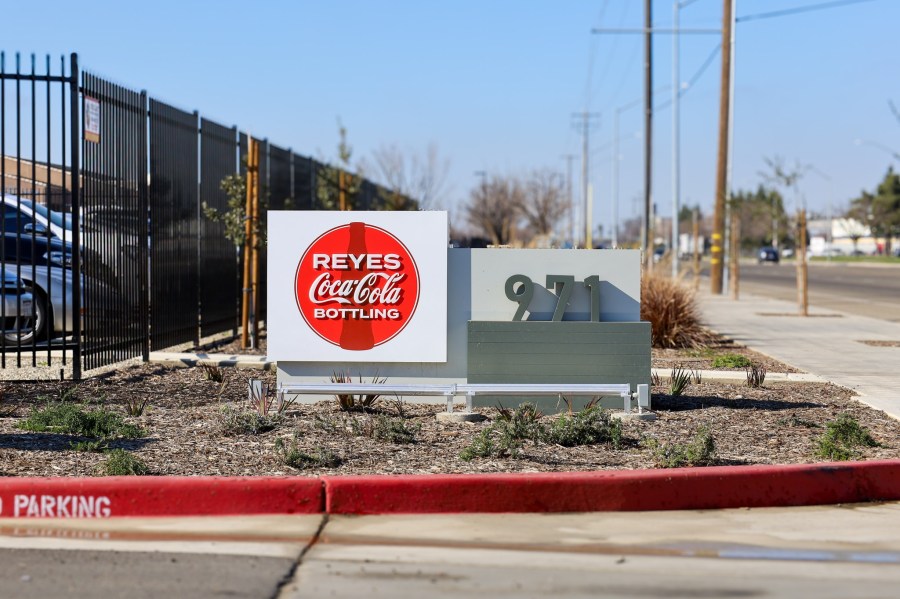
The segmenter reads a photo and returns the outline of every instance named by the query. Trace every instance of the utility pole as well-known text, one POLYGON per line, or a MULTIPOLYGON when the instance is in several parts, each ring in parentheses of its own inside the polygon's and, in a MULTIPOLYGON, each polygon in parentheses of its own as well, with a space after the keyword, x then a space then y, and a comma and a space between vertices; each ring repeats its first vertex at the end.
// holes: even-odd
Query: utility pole
POLYGON ((586 111, 579 113, 574 113, 573 118, 580 120, 579 124, 582 132, 582 175, 581 179, 582 187, 582 199, 584 203, 584 216, 585 240, 584 247, 587 248, 592 245, 592 217, 589 193, 589 137, 593 119, 599 118, 599 113, 594 113, 586 111))
POLYGON ((727 185, 727 175, 729 140, 729 123, 731 64, 731 51, 726 51, 730 46, 734 21, 733 0, 723 0, 722 57, 718 146, 717 168, 711 254, 711 293, 716 294, 723 294, 723 258, 727 185))
POLYGON ((574 222, 574 211, 572 189, 572 167, 573 161, 576 155, 572 154, 566 154, 561 157, 567 162, 566 179, 566 187, 568 210, 568 229, 567 233, 571 235, 572 247, 575 247, 576 232, 574 222))
POLYGON ((644 37, 644 50, 645 54, 644 71, 645 101, 645 162, 644 185, 644 226, 642 230, 642 247, 645 253, 644 258, 646 267, 648 271, 652 270, 653 242, 651 217, 652 203, 652 118, 653 114, 652 99, 653 95, 652 86, 652 0, 645 0, 644 5, 645 28, 644 37))

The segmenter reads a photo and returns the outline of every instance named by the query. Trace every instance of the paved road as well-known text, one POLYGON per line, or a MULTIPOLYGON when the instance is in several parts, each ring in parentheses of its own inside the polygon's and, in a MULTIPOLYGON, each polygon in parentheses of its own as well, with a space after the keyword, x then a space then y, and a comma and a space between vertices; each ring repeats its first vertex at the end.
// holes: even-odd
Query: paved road
MULTIPOLYGON (((841 263, 815 263, 808 265, 809 304, 824 308, 896 322, 900 322, 900 267, 885 265, 865 265, 841 263)), ((796 269, 793 263, 777 264, 741 264, 740 290, 747 292, 793 302, 797 302, 796 269)))
POLYGON ((169 599, 240 597, 291 599, 305 597, 567 597, 776 597, 780 598, 895 597, 900 586, 900 503, 843 506, 689 511, 573 514, 470 514, 342 517, 304 516, 156 519, 0 521, 0 596, 27 599, 53 597, 165 597, 169 599))

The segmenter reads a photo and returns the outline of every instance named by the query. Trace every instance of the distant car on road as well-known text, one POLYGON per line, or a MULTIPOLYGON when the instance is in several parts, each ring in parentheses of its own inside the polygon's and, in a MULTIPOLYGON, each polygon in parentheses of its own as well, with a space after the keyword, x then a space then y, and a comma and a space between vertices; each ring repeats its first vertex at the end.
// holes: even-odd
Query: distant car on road
POLYGON ((770 246, 759 248, 757 254, 757 258, 759 265, 766 262, 779 263, 779 253, 777 249, 770 246))

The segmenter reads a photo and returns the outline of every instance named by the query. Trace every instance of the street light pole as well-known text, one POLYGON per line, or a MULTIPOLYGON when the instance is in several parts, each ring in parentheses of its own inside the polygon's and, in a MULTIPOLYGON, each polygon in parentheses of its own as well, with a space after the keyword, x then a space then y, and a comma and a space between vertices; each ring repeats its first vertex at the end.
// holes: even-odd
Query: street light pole
POLYGON ((621 107, 615 111, 613 134, 613 148, 612 171, 611 181, 612 187, 611 193, 613 226, 612 229, 612 248, 618 248, 619 215, 618 214, 619 194, 618 187, 619 165, 619 118, 621 111, 621 107))
POLYGON ((680 72, 679 55, 680 43, 679 30, 680 0, 673 0, 673 17, 672 54, 673 58, 672 75, 672 175, 672 218, 670 254, 672 265, 672 279, 677 278, 678 274, 679 213, 680 209, 680 120, 679 108, 680 82, 680 72))

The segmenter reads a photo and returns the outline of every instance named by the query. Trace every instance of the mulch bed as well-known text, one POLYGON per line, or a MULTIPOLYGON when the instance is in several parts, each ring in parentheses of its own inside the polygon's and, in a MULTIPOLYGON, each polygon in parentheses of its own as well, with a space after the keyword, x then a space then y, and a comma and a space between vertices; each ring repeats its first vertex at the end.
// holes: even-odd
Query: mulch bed
MULTIPOLYGON (((343 413, 335 401, 290 405, 272 430, 257 434, 227 434, 228 419, 250 411, 247 392, 249 377, 263 378, 274 388, 275 373, 223 367, 224 384, 208 379, 208 372, 200 368, 170 368, 142 363, 86 380, 72 390, 70 382, 2 383, 0 430, 0 473, 9 476, 89 476, 98 474, 106 455, 71 449, 72 437, 62 434, 26 432, 16 426, 32 409, 64 395, 90 409, 105 406, 124 415, 127 403, 146 399, 148 404, 142 416, 126 418, 144 429, 145 435, 137 440, 113 439, 109 447, 129 450, 157 475, 280 475, 517 472, 650 468, 658 466, 658 452, 651 447, 653 439, 660 445, 690 442, 702 427, 709 428, 716 442, 716 465, 816 463, 815 447, 826 423, 847 412, 868 429, 881 446, 859 449, 859 459, 900 459, 900 422, 854 400, 850 391, 833 385, 769 383, 760 388, 706 381, 690 385, 682 397, 669 397, 666 376, 653 390, 653 407, 659 418, 654 422, 625 421, 623 448, 617 449, 603 445, 573 447, 527 442, 517 457, 461 459, 458 454, 499 415, 496 409, 478 410, 489 419, 481 423, 440 423, 434 418, 443 406, 381 401, 372 412, 343 413), (275 445, 278 438, 309 454, 324 447, 343 460, 338 467, 299 470, 286 465, 275 445), (368 434, 380 416, 396 418, 414 432, 415 443, 380 441, 368 434)), ((773 372, 797 371, 766 357, 721 339, 708 350, 654 351, 653 367, 707 369, 716 355, 737 352, 773 372)), ((235 346, 222 345, 209 351, 235 352, 235 346)))

